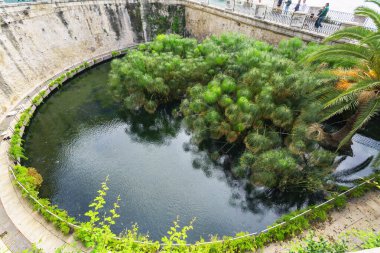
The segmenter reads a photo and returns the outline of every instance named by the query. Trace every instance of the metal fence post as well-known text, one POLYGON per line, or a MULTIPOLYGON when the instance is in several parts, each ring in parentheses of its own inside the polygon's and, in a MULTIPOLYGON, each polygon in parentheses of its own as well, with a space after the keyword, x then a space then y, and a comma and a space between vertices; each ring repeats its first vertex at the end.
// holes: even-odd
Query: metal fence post
POLYGON ((293 15, 292 13, 290 20, 289 26, 291 27, 293 19, 293 15))
POLYGON ((267 12, 268 6, 266 6, 263 18, 263 20, 265 20, 267 12))
POLYGON ((307 19, 308 19, 308 14, 306 14, 305 18, 301 27, 301 30, 304 29, 305 24, 307 19))

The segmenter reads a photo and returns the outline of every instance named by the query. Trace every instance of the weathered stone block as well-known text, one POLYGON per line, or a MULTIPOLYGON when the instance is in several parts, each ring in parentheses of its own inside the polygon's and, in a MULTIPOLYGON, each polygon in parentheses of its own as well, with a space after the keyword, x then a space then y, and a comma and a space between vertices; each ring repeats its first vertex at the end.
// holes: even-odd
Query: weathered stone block
POLYGON ((261 5, 256 5, 255 13, 255 17, 259 18, 263 18, 265 17, 266 9, 267 11, 267 6, 265 5, 259 4, 261 5))
POLYGON ((300 28, 302 28, 305 21, 307 15, 306 13, 298 12, 294 12, 292 16, 292 17, 291 21, 290 26, 300 28))

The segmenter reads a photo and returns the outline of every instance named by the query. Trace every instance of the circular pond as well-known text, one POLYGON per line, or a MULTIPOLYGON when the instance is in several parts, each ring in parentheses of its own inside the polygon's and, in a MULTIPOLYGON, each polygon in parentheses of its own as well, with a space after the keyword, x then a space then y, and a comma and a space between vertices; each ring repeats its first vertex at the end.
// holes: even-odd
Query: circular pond
POLYGON ((116 233, 121 232, 132 224, 137 222, 141 233, 148 233, 152 239, 161 239, 178 215, 182 225, 188 224, 195 217, 194 230, 189 233, 189 241, 193 242, 201 237, 208 238, 209 234, 232 235, 241 231, 257 231, 266 227, 284 213, 314 202, 314 197, 293 194, 285 195, 246 186, 243 182, 234 180, 223 166, 211 160, 206 150, 202 150, 189 144, 191 136, 187 133, 180 120, 172 117, 169 108, 163 108, 153 115, 143 113, 137 114, 120 113, 107 92, 107 82, 110 64, 104 63, 71 80, 43 104, 36 113, 25 135, 26 165, 37 168, 44 179, 40 192, 41 197, 49 198, 79 220, 87 220, 83 214, 88 210, 88 205, 96 195, 101 183, 108 177, 109 192, 107 198, 109 208, 120 194, 121 199, 120 218, 113 228, 116 233))

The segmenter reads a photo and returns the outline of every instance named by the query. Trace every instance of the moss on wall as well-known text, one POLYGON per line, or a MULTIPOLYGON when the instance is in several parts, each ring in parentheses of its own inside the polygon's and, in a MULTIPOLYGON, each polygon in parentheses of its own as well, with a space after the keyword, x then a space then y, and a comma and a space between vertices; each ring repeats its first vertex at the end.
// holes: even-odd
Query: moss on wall
POLYGON ((144 36, 142 20, 141 15, 141 6, 140 2, 133 3, 129 3, 128 0, 125 5, 125 9, 127 10, 130 20, 132 29, 136 36, 134 39, 135 43, 144 42, 144 36))
POLYGON ((147 36, 149 40, 153 39, 155 37, 159 34, 174 33, 182 35, 185 35, 186 31, 185 14, 185 7, 180 5, 168 5, 160 3, 151 3, 144 6, 145 10, 145 18, 147 25, 147 36))
POLYGON ((111 29, 115 32, 116 38, 116 40, 119 40, 120 38, 122 27, 123 25, 120 18, 121 18, 118 8, 119 6, 116 4, 105 4, 106 15, 109 20, 110 26, 111 24, 111 29))

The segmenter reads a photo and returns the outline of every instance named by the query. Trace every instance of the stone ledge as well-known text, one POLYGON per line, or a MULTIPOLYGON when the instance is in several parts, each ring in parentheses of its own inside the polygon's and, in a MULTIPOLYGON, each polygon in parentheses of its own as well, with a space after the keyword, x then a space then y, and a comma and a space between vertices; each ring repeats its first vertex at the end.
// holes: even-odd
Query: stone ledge
MULTIPOLYGON (((0 189, 0 199, 6 214, 17 229, 24 236, 26 241, 20 242, 20 244, 29 244, 34 243, 46 252, 54 252, 55 249, 64 246, 70 250, 71 246, 75 241, 73 235, 65 236, 50 223, 45 220, 38 212, 34 211, 30 202, 23 197, 20 190, 12 182, 13 180, 8 170, 12 163, 8 156, 8 152, 9 144, 4 141, 0 141, 0 189)), ((114 50, 86 60, 71 66, 53 76, 42 83, 37 85, 25 92, 23 98, 16 103, 8 112, 15 111, 19 111, 16 115, 7 118, 5 113, 0 119, 0 125, 7 125, 8 129, 14 127, 18 120, 17 115, 21 114, 23 110, 18 110, 21 106, 26 109, 32 106, 31 99, 42 90, 48 90, 48 84, 53 80, 70 70, 75 68, 85 62, 90 62, 88 69, 96 64, 92 60, 96 60, 97 64, 112 58, 112 52, 117 51, 120 53, 126 48, 114 50)), ((18 243, 11 240, 8 243, 18 243)), ((129 48, 135 46, 135 44, 131 44, 129 48)), ((85 70, 84 68, 75 75, 85 70)), ((80 250, 84 251, 87 250, 83 248, 80 250)), ((13 248, 8 246, 9 249, 13 248)))
MULTIPOLYGON (((242 24, 249 26, 252 29, 259 29, 268 32, 269 36, 274 37, 279 34, 279 39, 273 38, 270 42, 275 41, 279 42, 281 40, 280 37, 288 37, 286 38, 298 37, 305 41, 310 42, 310 41, 319 42, 323 40, 327 36, 325 35, 310 31, 302 30, 298 28, 269 21, 258 18, 248 16, 242 13, 237 13, 230 10, 222 9, 217 7, 211 6, 206 6, 189 0, 185 0, 183 3, 187 9, 187 11, 190 9, 194 11, 198 11, 216 16, 224 19, 229 22, 231 21, 236 22, 239 26, 242 24)), ((209 19, 208 26, 216 27, 222 25, 216 22, 215 23, 213 19, 209 19)), ((198 27, 191 27, 195 30, 194 34, 197 38, 197 31, 198 27)))

